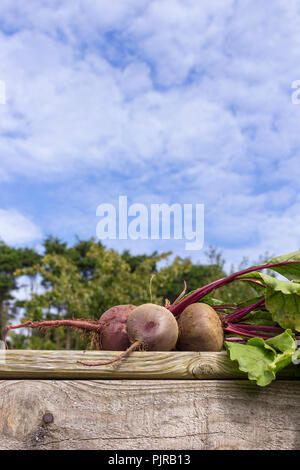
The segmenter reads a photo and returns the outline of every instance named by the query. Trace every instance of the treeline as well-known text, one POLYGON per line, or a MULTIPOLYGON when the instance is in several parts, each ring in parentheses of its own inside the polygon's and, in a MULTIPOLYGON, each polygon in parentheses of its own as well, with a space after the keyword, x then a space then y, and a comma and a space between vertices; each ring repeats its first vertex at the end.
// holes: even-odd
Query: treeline
MULTIPOLYGON (((207 253, 207 264, 192 263, 189 258, 172 257, 172 252, 159 253, 155 252, 150 255, 133 255, 127 250, 120 254, 116 250, 106 248, 103 244, 92 239, 86 240, 79 240, 72 246, 50 235, 43 243, 44 253, 40 254, 31 249, 17 249, 0 242, 0 323, 1 339, 5 338, 5 328, 8 323, 19 322, 27 320, 74 318, 90 318, 99 319, 102 313, 114 305, 130 303, 136 305, 151 301, 162 305, 175 300, 182 290, 185 280, 189 291, 196 289, 203 285, 229 274, 224 272, 225 262, 220 252, 211 246, 207 253), (29 294, 27 300, 17 300, 14 294, 17 289, 22 287, 20 280, 26 283, 29 294)), ((9 347, 21 349, 25 348, 36 349, 80 349, 86 346, 85 339, 78 333, 68 329, 57 328, 46 332, 37 330, 27 331, 22 334, 12 332, 7 339, 9 347)), ((251 297, 251 288, 240 282, 217 291, 215 296, 226 302, 232 301, 237 302, 247 296, 251 297)))

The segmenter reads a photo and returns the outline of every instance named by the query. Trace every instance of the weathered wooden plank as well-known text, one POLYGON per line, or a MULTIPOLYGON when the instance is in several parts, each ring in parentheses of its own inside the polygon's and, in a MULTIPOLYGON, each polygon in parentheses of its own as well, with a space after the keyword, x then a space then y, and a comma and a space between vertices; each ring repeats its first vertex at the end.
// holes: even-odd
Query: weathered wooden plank
MULTIPOLYGON (((118 356, 119 352, 97 351, 41 351, 19 350, 11 350, 7 351, 0 351, 0 378, 5 379, 37 378, 68 379, 119 379, 123 378, 134 379, 222 379, 247 378, 247 375, 239 371, 236 362, 232 362, 227 356, 225 352, 216 353, 202 352, 135 352, 120 363, 103 366, 87 367, 76 363, 79 361, 92 362, 107 361, 118 356)), ((286 378, 294 378, 294 367, 282 371, 280 376, 286 378)))
POLYGON ((214 381, 140 380, 68 381, 30 380, 20 381, 0 381, 0 449, 179 449, 213 449, 223 447, 237 449, 300 449, 300 382, 290 381, 278 381, 265 388, 260 388, 248 381, 214 381), (45 424, 42 417, 48 413, 53 415, 53 423, 47 415, 49 424, 45 424))

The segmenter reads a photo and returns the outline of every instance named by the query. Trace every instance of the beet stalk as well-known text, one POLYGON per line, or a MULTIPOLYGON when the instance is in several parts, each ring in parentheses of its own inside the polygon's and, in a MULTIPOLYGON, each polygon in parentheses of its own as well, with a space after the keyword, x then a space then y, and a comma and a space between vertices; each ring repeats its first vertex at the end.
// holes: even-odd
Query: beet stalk
POLYGON ((229 321, 230 322, 237 322, 240 320, 252 311, 258 308, 264 307, 265 305, 265 300, 264 298, 254 304, 252 304, 248 306, 238 308, 233 312, 227 315, 221 317, 221 320, 225 323, 229 321))
POLYGON ((214 290, 221 287, 226 285, 236 280, 241 276, 259 270, 266 269, 270 269, 274 267, 283 266, 290 264, 299 264, 300 261, 283 261, 285 262, 274 263, 256 266, 234 273, 226 277, 213 282, 193 292, 178 303, 174 305, 169 306, 168 308, 174 315, 176 317, 181 314, 184 309, 191 304, 197 302, 214 290))

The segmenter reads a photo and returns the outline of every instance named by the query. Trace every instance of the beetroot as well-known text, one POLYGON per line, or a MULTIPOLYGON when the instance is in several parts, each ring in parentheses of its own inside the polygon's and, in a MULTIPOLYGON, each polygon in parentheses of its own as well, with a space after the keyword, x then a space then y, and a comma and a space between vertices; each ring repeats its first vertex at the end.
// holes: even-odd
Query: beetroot
MULTIPOLYGON (((99 349, 104 350, 121 351, 125 350, 130 346, 130 342, 127 334, 126 327, 127 320, 132 311, 136 308, 135 305, 123 305, 115 306, 106 311, 101 317, 99 323, 101 324, 100 345, 99 349)), ((93 348, 93 342, 92 345, 93 348)))
POLYGON ((20 325, 10 326, 7 327, 7 335, 11 329, 17 329, 25 327, 34 328, 50 328, 64 326, 82 330, 90 334, 91 336, 91 348, 101 350, 112 350, 121 351, 127 349, 130 344, 126 330, 126 322, 131 312, 135 309, 134 305, 128 304, 115 306, 106 311, 101 317, 100 320, 79 319, 65 320, 56 320, 52 321, 44 320, 34 322, 28 321, 20 325))
POLYGON ((181 314, 178 320, 179 332, 178 349, 185 351, 219 351, 222 349, 224 336, 223 333, 223 327, 218 315, 214 309, 205 303, 194 303, 187 307, 181 314))
POLYGON ((178 325, 176 320, 172 313, 165 308, 155 304, 148 303, 135 308, 130 314, 128 318, 126 328, 129 339, 132 344, 130 347, 117 358, 107 362, 101 363, 95 363, 91 364, 80 362, 78 363, 88 366, 106 365, 118 361, 127 356, 133 351, 139 348, 151 351, 169 351, 175 348, 176 343, 178 339, 178 325))
POLYGON ((129 339, 132 343, 137 342, 144 347, 144 349, 152 351, 170 351, 175 347, 178 337, 178 326, 175 318, 167 309, 158 305, 149 303, 150 304, 144 304, 134 309, 128 319, 127 324, 127 331, 129 339))

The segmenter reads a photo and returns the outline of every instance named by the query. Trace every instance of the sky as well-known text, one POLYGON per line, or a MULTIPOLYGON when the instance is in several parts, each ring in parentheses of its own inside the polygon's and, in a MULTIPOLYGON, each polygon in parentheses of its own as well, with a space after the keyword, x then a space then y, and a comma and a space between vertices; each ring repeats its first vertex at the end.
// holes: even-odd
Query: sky
POLYGON ((7 244, 40 248, 44 238, 52 234, 73 244, 76 236, 85 239, 96 235, 98 205, 104 203, 117 204, 120 195, 126 195, 129 203, 205 204, 204 248, 198 251, 186 251, 184 240, 105 240, 105 244, 121 251, 127 247, 135 253, 170 250, 181 256, 190 256, 195 261, 202 260, 208 245, 217 246, 228 261, 238 263, 244 257, 254 260, 267 251, 273 256, 300 249, 300 106, 292 103, 292 82, 300 79, 300 5, 297 0, 264 2, 256 0, 128 0, 109 2, 102 0, 14 0, 0 0, 0 79, 6 84, 6 104, 0 104, 0 236, 7 244))

